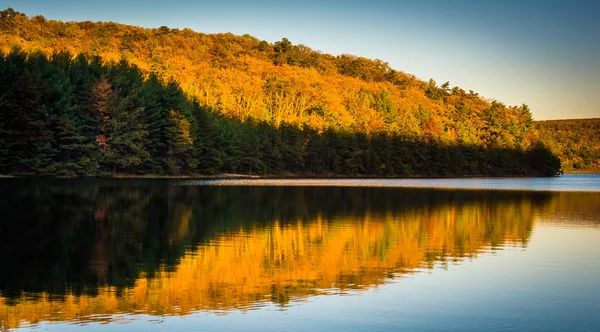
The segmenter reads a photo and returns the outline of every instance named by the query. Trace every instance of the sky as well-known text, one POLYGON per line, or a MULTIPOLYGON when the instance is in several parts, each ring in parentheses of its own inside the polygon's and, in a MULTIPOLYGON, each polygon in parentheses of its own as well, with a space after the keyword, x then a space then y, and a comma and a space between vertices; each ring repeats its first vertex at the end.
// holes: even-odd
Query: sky
POLYGON ((231 32, 238 35, 248 34, 273 43, 285 37, 295 44, 302 44, 329 54, 351 54, 386 61, 392 68, 412 74, 424 80, 432 78, 440 84, 449 81, 451 85, 474 91, 487 98, 503 102, 508 105, 528 104, 536 120, 600 117, 600 1, 591 0, 433 0, 411 1, 398 0, 294 1, 259 1, 224 0, 216 1, 182 0, 108 0, 100 1, 78 0, 0 0, 0 9, 11 7, 30 16, 42 15, 49 19, 68 21, 109 21, 145 27, 189 28, 195 31, 207 33, 231 32))

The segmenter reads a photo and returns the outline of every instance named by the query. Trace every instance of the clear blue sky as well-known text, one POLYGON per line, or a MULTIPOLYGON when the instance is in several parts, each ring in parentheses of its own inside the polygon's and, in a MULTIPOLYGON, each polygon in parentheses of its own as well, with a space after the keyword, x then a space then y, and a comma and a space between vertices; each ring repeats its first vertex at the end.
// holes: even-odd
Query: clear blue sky
POLYGON ((286 37, 296 44, 304 44, 314 49, 335 55, 345 53, 388 61, 392 68, 404 71, 426 80, 433 78, 440 84, 446 81, 510 105, 529 104, 535 119, 548 119, 600 117, 600 1, 582 0, 502 0, 498 1, 474 0, 457 1, 443 0, 407 1, 366 0, 362 1, 259 1, 223 0, 219 1, 177 0, 160 1, 116 0, 95 1, 83 0, 0 0, 0 7, 12 7, 31 16, 40 14, 50 19, 70 21, 110 21, 147 27, 167 26, 177 28, 189 28, 204 33, 229 32, 241 35, 246 33, 271 42, 286 37))

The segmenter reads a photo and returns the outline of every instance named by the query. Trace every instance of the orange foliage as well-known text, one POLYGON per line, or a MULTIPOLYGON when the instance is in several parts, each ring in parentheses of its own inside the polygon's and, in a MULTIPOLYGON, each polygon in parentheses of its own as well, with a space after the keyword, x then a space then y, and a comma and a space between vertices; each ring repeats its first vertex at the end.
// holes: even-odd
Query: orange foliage
MULTIPOLYGON (((386 62, 348 55, 334 56, 322 54, 302 45, 293 45, 285 39, 272 45, 247 35, 237 36, 230 34, 207 34, 169 28, 147 29, 108 22, 63 22, 21 16, 8 19, 14 23, 0 29, 0 51, 7 52, 16 45, 27 52, 40 50, 49 54, 57 50, 66 50, 74 54, 83 53, 101 56, 105 61, 118 61, 123 58, 136 65, 145 73, 156 72, 166 80, 175 79, 188 97, 227 117, 266 121, 277 126, 282 123, 306 125, 319 130, 331 129, 354 132, 401 134, 412 137, 426 137, 450 143, 484 144, 490 141, 484 137, 485 127, 482 117, 484 110, 490 107, 490 103, 472 92, 468 94, 458 87, 450 89, 447 84, 440 88, 427 84, 411 75, 391 69, 386 62), (461 118, 453 116, 459 103, 470 108, 470 114, 461 118), (383 110, 378 99, 384 90, 393 111, 383 110), (426 95, 429 88, 435 90, 435 98, 431 99, 426 95), (428 119, 421 119, 423 109, 428 119)), ((505 108, 499 116, 505 118, 507 125, 518 120, 519 112, 512 108, 505 108)), ((509 139, 508 145, 519 147, 520 142, 509 139)))

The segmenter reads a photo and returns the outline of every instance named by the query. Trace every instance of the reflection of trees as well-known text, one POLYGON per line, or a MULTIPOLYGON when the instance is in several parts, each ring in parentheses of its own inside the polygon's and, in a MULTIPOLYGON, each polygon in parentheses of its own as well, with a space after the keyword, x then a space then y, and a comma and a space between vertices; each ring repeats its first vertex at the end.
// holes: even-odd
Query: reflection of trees
POLYGON ((95 294, 98 286, 111 285, 119 289, 132 286, 141 272, 151 275, 164 264, 173 266, 183 254, 183 249, 170 244, 168 237, 179 236, 182 219, 191 217, 191 204, 173 187, 148 185, 142 182, 133 181, 120 186, 102 185, 96 182, 74 182, 74 186, 54 185, 50 182, 37 185, 18 182, 5 182, 0 197, 1 205, 0 218, 0 265, 10 266, 0 278, 0 288, 4 296, 11 297, 17 296, 22 292, 47 292, 58 295, 69 293, 80 294, 84 293, 95 294))
POLYGON ((525 244, 530 235, 536 210, 553 195, 546 193, 408 190, 367 188, 203 187, 176 186, 165 181, 125 181, 113 186, 110 182, 73 182, 72 186, 56 185, 51 182, 32 185, 9 181, 0 195, 0 264, 5 272, 0 278, 0 289, 5 299, 0 306, 0 311, 13 327, 19 320, 34 321, 51 317, 62 320, 99 314, 136 311, 154 314, 184 314, 196 309, 224 309, 249 307, 266 300, 285 306, 289 301, 334 289, 340 291, 373 287, 412 270, 476 255, 483 249, 501 247, 507 244, 525 244))
POLYGON ((553 219, 557 219, 567 224, 573 224, 573 216, 576 216, 578 225, 585 224, 598 224, 600 220, 600 192, 562 192, 560 193, 554 193, 541 211, 542 216, 549 216, 553 219))

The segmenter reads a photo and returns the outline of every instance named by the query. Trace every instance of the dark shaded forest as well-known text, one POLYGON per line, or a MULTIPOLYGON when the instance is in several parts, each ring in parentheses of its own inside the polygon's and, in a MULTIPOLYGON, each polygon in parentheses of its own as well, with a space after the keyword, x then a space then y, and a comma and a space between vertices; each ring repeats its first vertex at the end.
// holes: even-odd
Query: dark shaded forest
POLYGON ((535 126, 540 134, 540 138, 551 151, 560 158, 564 172, 600 173, 600 118, 593 119, 554 120, 542 121, 536 121, 535 126))
POLYGON ((410 75, 393 70, 385 62, 344 55, 335 57, 283 40, 272 45, 249 36, 206 35, 190 31, 165 28, 147 29, 111 23, 49 21, 40 15, 32 18, 9 9, 0 13, 0 80, 0 174, 68 176, 155 175, 190 175, 232 173, 265 175, 336 176, 409 176, 524 175, 551 176, 560 172, 560 160, 539 140, 528 106, 508 107, 499 102, 489 102, 475 94, 449 85, 423 82, 410 75))

